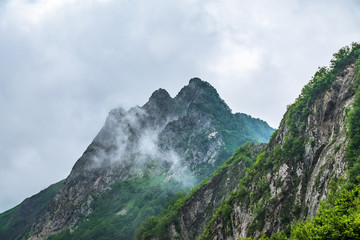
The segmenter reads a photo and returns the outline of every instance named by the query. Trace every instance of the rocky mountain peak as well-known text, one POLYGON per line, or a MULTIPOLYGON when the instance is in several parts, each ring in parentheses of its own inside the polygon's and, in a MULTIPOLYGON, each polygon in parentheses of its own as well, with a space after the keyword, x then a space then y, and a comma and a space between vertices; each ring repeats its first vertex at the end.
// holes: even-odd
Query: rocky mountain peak
POLYGON ((196 86, 201 87, 202 83, 203 84, 207 82, 201 80, 200 78, 196 77, 192 78, 189 80, 189 86, 196 86))
POLYGON ((75 164, 70 174, 56 194, 43 208, 43 212, 38 214, 37 219, 26 230, 31 239, 44 239, 51 235, 71 229, 76 225, 89 224, 99 216, 103 214, 103 207, 110 210, 101 219, 109 219, 116 218, 120 212, 124 223, 131 222, 131 225, 122 224, 112 229, 120 234, 118 239, 133 239, 135 230, 146 216, 159 214, 165 202, 169 201, 176 192, 192 186, 208 175, 225 159, 231 156, 235 149, 249 140, 255 142, 267 141, 273 131, 267 124, 255 119, 251 126, 243 120, 232 113, 214 88, 208 83, 198 78, 193 78, 173 99, 166 90, 160 88, 153 93, 147 102, 142 107, 136 106, 128 110, 119 107, 110 111, 104 126, 83 154, 75 164), (259 127, 252 127, 259 124, 266 129, 265 139, 263 131, 258 131, 259 127), (98 203, 107 198, 110 204, 98 203), (126 186, 134 186, 135 191, 126 186))
POLYGON ((153 102, 152 101, 160 103, 166 101, 168 101, 172 99, 168 92, 164 89, 160 88, 158 90, 154 91, 149 99, 149 102, 153 102))
POLYGON ((199 78, 191 78, 188 85, 183 87, 179 93, 175 98, 180 99, 185 99, 190 100, 188 99, 196 98, 196 95, 203 94, 213 94, 218 95, 216 89, 207 82, 202 80, 199 78))
POLYGON ((164 123, 170 114, 171 115, 178 115, 177 112, 177 108, 175 105, 174 100, 165 89, 160 88, 152 93, 151 98, 150 96, 149 100, 142 108, 146 110, 146 111, 153 119, 156 123, 160 123, 160 122, 164 123))
POLYGON ((181 104, 188 107, 193 104, 205 104, 212 107, 224 110, 231 112, 230 108, 227 105, 224 101, 219 95, 215 88, 210 84, 208 82, 204 81, 199 78, 192 78, 187 86, 183 87, 175 98, 181 104))

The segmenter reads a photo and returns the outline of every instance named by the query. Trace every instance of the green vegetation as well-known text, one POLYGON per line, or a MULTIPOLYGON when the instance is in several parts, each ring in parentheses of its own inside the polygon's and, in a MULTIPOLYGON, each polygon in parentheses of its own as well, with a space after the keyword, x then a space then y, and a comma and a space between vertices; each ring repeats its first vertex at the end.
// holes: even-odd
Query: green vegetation
POLYGON ((351 47, 346 46, 333 55, 334 57, 331 61, 330 67, 320 67, 311 80, 302 90, 300 96, 296 99, 295 103, 289 106, 285 117, 286 125, 289 127, 291 134, 297 135, 299 132, 306 124, 305 118, 311 113, 310 106, 318 97, 329 89, 335 79, 337 74, 341 72, 347 65, 355 61, 358 57, 360 53, 360 44, 356 43, 352 43, 351 47))
POLYGON ((348 187, 349 189, 353 188, 360 183, 360 55, 356 61, 356 67, 357 77, 355 87, 356 91, 354 101, 351 109, 347 114, 346 118, 348 125, 348 131, 347 133, 350 141, 346 147, 346 158, 348 162, 349 166, 349 180, 348 187))
POLYGON ((160 217, 151 216, 146 219, 141 225, 139 229, 137 230, 136 235, 136 239, 150 239, 156 235, 159 239, 159 240, 166 239, 166 228, 171 224, 169 223, 174 223, 177 230, 179 230, 178 214, 179 210, 183 207, 187 200, 189 195, 183 196, 178 194, 167 206, 163 212, 160 217))
MULTIPOLYGON (((346 47, 333 56, 336 58, 332 61, 332 65, 338 69, 344 68, 348 64, 352 62, 356 59, 356 69, 357 77, 354 90, 356 90, 354 102, 350 111, 348 110, 346 119, 348 124, 348 131, 349 143, 346 147, 346 157, 348 161, 349 176, 346 184, 337 193, 333 187, 327 201, 322 202, 317 215, 312 219, 305 222, 297 222, 291 226, 291 233, 289 238, 286 237, 284 233, 273 235, 270 239, 292 239, 296 240, 315 239, 360 239, 360 184, 360 120, 360 45, 356 43, 352 43, 352 48, 346 47)), ((341 145, 337 145, 334 149, 334 154, 340 149, 341 145)), ((321 174, 322 168, 315 182, 319 182, 318 178, 321 174)), ((263 236, 261 239, 269 239, 263 236)))
POLYGON ((253 211, 256 215, 255 219, 248 230, 251 232, 258 230, 262 230, 265 223, 265 218, 266 210, 264 207, 264 202, 270 200, 270 192, 269 183, 266 178, 261 178, 263 172, 271 166, 269 159, 271 159, 271 155, 266 150, 257 156, 256 162, 252 165, 248 167, 245 177, 240 180, 238 189, 232 192, 230 196, 227 200, 224 200, 220 206, 214 213, 211 220, 209 221, 199 239, 212 239, 212 229, 213 225, 216 220, 217 216, 222 216, 225 226, 227 235, 231 235, 232 231, 230 215, 229 211, 235 202, 241 201, 249 206, 253 211), (253 181, 257 182, 257 187, 258 187, 256 191, 249 191, 249 186, 253 181), (224 216, 228 216, 225 219, 224 216))
POLYGON ((55 195, 58 192, 64 181, 60 181, 35 195, 29 198, 24 200, 21 204, 1 214, 0 215, 0 239, 21 239, 27 236, 30 230, 31 226, 35 219, 37 217, 43 213, 47 206, 49 202, 55 195))
MULTIPOLYGON (((309 239, 326 240, 337 240, 360 239, 360 186, 353 190, 347 190, 343 189, 336 193, 331 193, 327 201, 321 203, 321 205, 317 214, 314 218, 305 222, 297 222, 291 226, 291 230, 289 238, 284 232, 273 234, 270 238, 263 236, 259 239, 266 240, 286 239, 297 240, 305 240, 309 239)), ((246 238, 246 240, 252 240, 252 238, 246 238)))
MULTIPOLYGON (((360 45, 354 42, 351 47, 346 47, 339 50, 334 56, 329 68, 325 67, 319 68, 310 82, 302 90, 300 96, 296 99, 295 103, 288 107, 287 111, 284 116, 283 120, 288 130, 286 138, 284 137, 282 145, 277 145, 275 142, 277 131, 273 134, 266 150, 258 155, 256 162, 248 169, 246 175, 240 181, 238 190, 232 193, 230 198, 226 200, 221 206, 231 206, 235 203, 241 204, 245 207, 251 208, 255 218, 248 230, 247 235, 251 235, 257 231, 262 231, 265 223, 265 217, 269 210, 276 207, 278 202, 277 197, 270 199, 269 184, 264 177, 269 173, 277 172, 281 164, 285 163, 289 164, 298 162, 302 160, 305 149, 304 145, 308 142, 313 147, 315 147, 315 141, 310 139, 304 139, 303 134, 306 128, 307 118, 311 111, 311 106, 320 95, 325 93, 331 86, 337 75, 348 65, 354 62, 360 55, 360 45)), ((350 160, 349 181, 353 186, 360 182, 360 115, 360 91, 357 92, 353 108, 348 114, 350 144, 347 148, 347 158, 350 160)), ((294 185, 289 185, 287 189, 283 189, 282 192, 286 192, 287 197, 282 200, 280 215, 282 225, 286 226, 294 220, 300 217, 302 212, 307 208, 301 204, 295 204, 293 196, 296 189, 294 185)), ((208 223, 200 239, 211 239, 214 221, 218 218, 219 214, 224 210, 220 207, 213 216, 212 220, 208 223)), ((360 60, 358 58, 357 65, 358 78, 356 87, 359 88, 360 78, 359 70, 360 60)), ((271 239, 284 239, 285 233, 273 235, 271 239)), ((335 154, 340 149, 340 145, 334 147, 335 154)), ((320 182, 320 173, 315 181, 320 182)), ((278 178, 275 185, 281 185, 278 178)), ((305 176, 304 181, 308 181, 305 176)), ((300 178, 295 181, 299 182, 300 178)))
MULTIPOLYGON (((143 222, 147 216, 158 215, 169 200, 174 197, 175 193, 183 188, 179 182, 165 180, 165 176, 155 176, 157 177, 143 176, 145 177, 119 182, 111 185, 111 189, 99 197, 95 197, 91 207, 95 210, 90 215, 82 217, 80 221, 76 224, 73 231, 66 230, 58 234, 48 237, 49 240, 54 240, 63 239, 70 240, 74 239, 79 240, 83 239, 85 240, 130 239, 134 238, 135 229, 139 227, 141 222, 143 222)), ((176 195, 181 197, 181 194, 176 195)))
MULTIPOLYGON (((159 239, 167 239, 167 234, 166 229, 170 224, 174 224, 177 230, 180 231, 179 227, 179 212, 184 206, 189 198, 193 196, 196 193, 203 187, 208 184, 211 180, 220 174, 224 169, 234 165, 242 161, 246 166, 250 166, 254 161, 252 150, 255 145, 248 143, 238 149, 233 156, 218 168, 216 170, 209 178, 202 181, 201 184, 195 187, 187 194, 183 196, 177 195, 172 201, 165 209, 159 217, 148 217, 145 222, 143 222, 138 230, 136 235, 136 239, 142 239, 146 240, 156 236, 159 239)), ((220 208, 222 213, 224 217, 230 221, 229 215, 231 211, 228 205, 223 205, 220 208)))

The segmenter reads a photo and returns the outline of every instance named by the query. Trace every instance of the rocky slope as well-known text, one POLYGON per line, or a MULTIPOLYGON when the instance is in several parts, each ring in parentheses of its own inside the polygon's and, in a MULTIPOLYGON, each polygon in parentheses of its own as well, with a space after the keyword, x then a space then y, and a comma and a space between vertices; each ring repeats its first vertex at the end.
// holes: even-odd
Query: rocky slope
MULTIPOLYGON (((212 218, 206 225, 198 224, 199 220, 196 213, 210 203, 206 202, 213 193, 212 183, 216 180, 216 176, 205 184, 196 192, 178 201, 175 205, 173 216, 170 221, 165 220, 172 214, 164 213, 162 217, 152 222, 145 222, 139 232, 138 239, 204 239, 236 239, 250 236, 258 237, 263 233, 269 236, 284 229, 289 234, 289 224, 297 220, 304 220, 312 217, 316 214, 320 201, 326 199, 330 191, 340 182, 347 178, 347 170, 349 166, 346 156, 346 147, 349 142, 346 117, 354 101, 355 84, 359 74, 355 63, 360 54, 360 45, 354 43, 352 48, 344 48, 334 55, 330 68, 320 68, 308 85, 304 87, 301 94, 293 105, 289 106, 279 127, 264 150, 258 155, 255 163, 246 170, 245 176, 241 174, 233 180, 236 184, 234 191, 223 195, 225 199, 216 210, 211 210, 212 218), (198 197, 199 192, 204 198, 198 197), (197 226, 196 231, 192 226, 197 226), (161 233, 161 228, 166 230, 161 233)), ((222 188, 224 183, 216 187, 222 188)), ((356 62, 360 66, 360 59, 356 62)), ((210 213, 206 212, 206 218, 210 213)))
POLYGON ((238 179, 244 176, 247 168, 254 163, 258 154, 263 150, 266 145, 264 143, 256 145, 252 143, 247 143, 238 149, 233 156, 218 168, 211 176, 211 177, 192 190, 191 194, 184 197, 177 201, 174 207, 167 209, 159 218, 150 218, 146 220, 138 231, 136 238, 141 239, 157 238, 158 239, 195 239, 203 230, 208 221, 210 220, 215 210, 220 206, 221 202, 229 197, 231 192, 238 188, 238 179))
POLYGON ((262 151, 266 144, 253 145, 255 144, 247 144, 238 149, 234 155, 219 169, 213 174, 213 176, 204 187, 200 188, 196 193, 192 195, 178 214, 179 220, 177 228, 181 230, 177 232, 174 224, 169 225, 169 229, 174 229, 169 238, 180 237, 184 239, 193 239, 201 233, 201 231, 212 216, 214 211, 219 207, 221 202, 229 197, 231 192, 237 189, 238 185, 238 179, 244 176, 247 168, 256 160, 256 156, 262 151))
MULTIPOLYGON (((174 99, 162 88, 154 92, 147 103, 141 107, 134 107, 127 111, 121 108, 114 109, 109 114, 104 126, 74 166, 70 174, 58 192, 45 208, 46 210, 37 215, 30 232, 30 239, 42 239, 69 228, 76 235, 78 230, 86 227, 86 223, 99 221, 99 208, 109 219, 120 218, 125 222, 135 221, 140 223, 145 216, 159 213, 162 205, 172 197, 178 191, 192 186, 211 173, 225 159, 231 156, 235 149, 247 141, 260 142, 266 142, 273 131, 265 122, 243 114, 232 114, 229 108, 211 85, 197 78, 190 80, 189 85, 184 87, 174 99), (106 196, 117 201, 118 205, 103 209, 99 207, 99 203, 106 200, 106 196), (143 197, 138 191, 151 189, 159 194, 154 195, 150 193, 143 197), (144 198, 136 203, 130 199, 140 195, 144 198), (145 210, 144 200, 155 204, 156 208, 147 205, 145 210), (124 194, 129 197, 123 199, 124 194)), ((123 239, 129 239, 136 227, 131 225, 131 229, 123 239)))
POLYGON ((313 79, 303 90, 301 95, 293 105, 289 107, 279 128, 270 141, 265 151, 259 155, 256 162, 241 181, 239 188, 223 205, 232 210, 225 212, 226 207, 220 208, 209 223, 201 238, 202 239, 234 239, 247 236, 259 236, 261 232, 269 236, 284 229, 288 234, 290 223, 298 219, 302 220, 313 217, 319 207, 320 200, 326 199, 330 191, 338 180, 347 178, 348 163, 346 157, 346 147, 348 143, 346 116, 354 100, 354 88, 358 73, 355 66, 355 61, 359 56, 360 45, 355 44, 352 49, 348 49, 339 55, 343 49, 337 54, 332 62, 332 69, 321 68, 315 75, 313 79))

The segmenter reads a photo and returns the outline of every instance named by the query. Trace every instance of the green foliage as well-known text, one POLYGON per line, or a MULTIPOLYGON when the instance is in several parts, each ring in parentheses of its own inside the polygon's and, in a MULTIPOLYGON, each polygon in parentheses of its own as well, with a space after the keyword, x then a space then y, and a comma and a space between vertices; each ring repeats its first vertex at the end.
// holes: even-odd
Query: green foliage
MULTIPOLYGON (((332 196, 325 202, 322 202, 317 215, 312 219, 305 222, 297 222, 291 226, 291 230, 289 239, 283 231, 277 234, 273 234, 270 238, 263 236, 259 239, 269 240, 278 239, 305 240, 309 239, 326 240, 337 240, 360 239, 360 187, 358 187, 354 190, 343 190, 338 193, 331 193, 332 196)), ((253 238, 245 238, 250 240, 253 238)))
POLYGON ((187 199, 185 196, 177 195, 172 201, 171 203, 167 205, 167 206, 163 212, 160 217, 149 217, 144 221, 136 232, 135 239, 150 239, 156 236, 161 240, 166 239, 166 229, 170 223, 174 223, 178 231, 179 225, 178 221, 177 216, 178 211, 183 207, 187 199))
POLYGON ((336 74, 343 70, 346 66, 353 62, 359 57, 360 53, 360 44, 358 43, 354 42, 350 45, 352 46, 347 46, 340 49, 337 53, 333 54, 333 59, 331 60, 331 64, 330 66, 335 69, 336 74))
POLYGON ((304 121, 307 116, 311 113, 310 106, 318 96, 330 88, 332 83, 335 79, 335 75, 333 70, 325 67, 320 67, 311 80, 302 90, 301 94, 296 100, 294 104, 288 107, 288 110, 285 119, 286 124, 289 128, 290 134, 295 135, 299 134, 299 128, 304 121))
POLYGON ((298 138, 296 138, 290 135, 291 136, 286 136, 284 139, 284 143, 282 147, 282 158, 283 156, 284 160, 289 161, 293 160, 296 162, 301 160, 303 155, 305 151, 305 148, 302 140, 298 138))
POLYGON ((357 78, 356 83, 356 91, 352 108, 347 114, 346 118, 348 125, 348 130, 347 134, 349 138, 349 142, 346 148, 346 158, 348 162, 349 166, 349 181, 348 188, 352 188, 360 183, 360 178, 359 180, 360 172, 360 120, 359 122, 360 116, 360 57, 357 58, 356 65, 357 78))
POLYGON ((346 66, 356 60, 360 53, 360 45, 356 43, 352 43, 351 47, 344 47, 334 54, 334 57, 331 61, 330 67, 320 67, 308 84, 302 89, 300 96, 296 99, 295 103, 288 107, 288 110, 285 116, 285 120, 286 124, 289 128, 290 132, 293 136, 297 135, 301 129, 301 125, 306 123, 305 119, 311 112, 310 107, 317 97, 327 91, 331 87, 332 83, 335 79, 337 74, 341 72, 346 66))
POLYGON ((276 129, 272 134, 270 138, 270 142, 269 140, 270 143, 274 141, 277 135, 278 131, 278 129, 276 129))
POLYGON ((48 187, 48 188, 29 198, 24 200, 21 204, 1 214, 0 215, 0 239, 21 239, 27 236, 35 219, 43 213, 48 205, 49 202, 55 195, 59 190, 63 183, 63 181, 59 182, 48 187))
POLYGON ((293 211, 293 213, 297 218, 301 216, 300 215, 302 211, 302 206, 298 204, 295 204, 293 207, 292 213, 293 211))
POLYGON ((259 209, 258 210, 255 219, 250 225, 247 233, 248 235, 252 235, 256 230, 261 231, 263 228, 265 224, 266 209, 265 208, 261 208, 259 209))
POLYGON ((165 240, 167 235, 166 232, 167 227, 172 223, 176 225, 175 226, 179 231, 178 213, 180 209, 184 206, 190 195, 178 195, 166 206, 164 210, 159 217, 148 217, 140 226, 136 232, 135 239, 152 239, 155 235, 160 240, 164 239, 165 240))
POLYGON ((231 219, 231 216, 230 215, 232 211, 233 210, 231 206, 225 202, 222 202, 224 203, 220 206, 222 217, 225 221, 225 222, 229 223, 231 219))
POLYGON ((360 189, 358 188, 354 190, 341 192, 334 200, 322 203, 318 213, 313 219, 306 222, 305 223, 299 222, 292 227, 290 239, 330 239, 360 239, 360 189))

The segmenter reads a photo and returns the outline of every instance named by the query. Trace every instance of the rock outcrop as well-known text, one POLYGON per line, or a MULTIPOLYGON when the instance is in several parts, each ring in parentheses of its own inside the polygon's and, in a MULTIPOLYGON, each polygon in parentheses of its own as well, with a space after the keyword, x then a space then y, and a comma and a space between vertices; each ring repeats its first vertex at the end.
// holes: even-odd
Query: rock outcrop
POLYGON ((307 101, 308 107, 303 104, 305 97, 301 96, 297 99, 296 103, 289 107, 277 131, 273 136, 265 150, 258 157, 257 161, 240 182, 240 186, 243 190, 237 192, 237 196, 230 197, 225 203, 233 210, 224 218, 224 210, 220 208, 217 214, 208 225, 202 236, 202 239, 236 239, 251 236, 259 237, 262 232, 269 236, 282 230, 289 231, 288 227, 291 222, 313 217, 317 211, 320 201, 326 199, 331 189, 330 185, 337 182, 339 178, 347 179, 347 162, 345 152, 346 146, 348 142, 347 133, 346 115, 354 100, 354 86, 357 76, 355 65, 356 56, 350 64, 342 67, 337 71, 331 70, 318 81, 330 82, 330 87, 318 93, 314 98, 307 101), (334 71, 337 76, 331 76, 334 71))
POLYGON ((227 161, 225 165, 221 167, 207 183, 192 195, 186 202, 184 206, 178 213, 178 218, 176 223, 171 223, 168 227, 168 235, 166 238, 171 239, 175 239, 179 238, 184 239, 194 239, 201 234, 206 224, 209 222, 215 211, 220 205, 223 200, 229 198, 231 192, 238 188, 238 179, 244 176, 247 168, 250 164, 256 160, 256 156, 263 150, 266 145, 262 144, 256 145, 249 143, 238 149, 234 156, 227 161), (248 161, 247 163, 244 158, 248 161))

